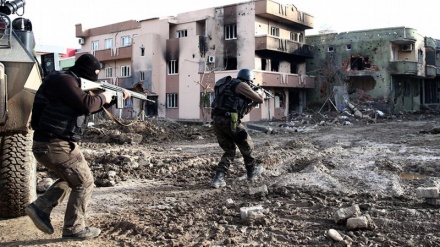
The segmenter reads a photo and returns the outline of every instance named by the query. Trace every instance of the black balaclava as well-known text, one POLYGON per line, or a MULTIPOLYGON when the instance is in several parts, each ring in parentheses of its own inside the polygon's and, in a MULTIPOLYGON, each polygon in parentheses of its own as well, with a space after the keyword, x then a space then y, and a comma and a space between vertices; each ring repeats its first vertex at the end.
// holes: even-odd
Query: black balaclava
POLYGON ((73 72, 79 77, 81 77, 91 81, 97 81, 98 79, 98 75, 100 68, 100 62, 93 55, 89 54, 82 54, 76 61, 74 65, 69 70, 73 72))

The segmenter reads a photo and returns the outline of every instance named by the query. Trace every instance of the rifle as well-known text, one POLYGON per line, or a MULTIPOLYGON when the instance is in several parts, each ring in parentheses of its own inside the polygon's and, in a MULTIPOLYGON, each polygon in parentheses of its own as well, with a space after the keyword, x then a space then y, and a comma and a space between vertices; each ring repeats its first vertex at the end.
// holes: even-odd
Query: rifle
POLYGON ((115 85, 105 82, 106 81, 95 82, 82 78, 80 78, 81 82, 81 89, 84 91, 102 90, 109 91, 111 92, 113 97, 116 98, 116 108, 120 109, 123 108, 123 91, 125 90, 129 92, 130 92, 132 98, 135 98, 140 99, 145 101, 156 102, 153 100, 148 99, 146 95, 144 94, 135 92, 115 85))
POLYGON ((256 85, 251 81, 250 80, 249 84, 254 91, 262 90, 266 95, 266 97, 267 99, 274 98, 274 94, 273 96, 272 93, 266 90, 260 86, 258 85, 256 85))

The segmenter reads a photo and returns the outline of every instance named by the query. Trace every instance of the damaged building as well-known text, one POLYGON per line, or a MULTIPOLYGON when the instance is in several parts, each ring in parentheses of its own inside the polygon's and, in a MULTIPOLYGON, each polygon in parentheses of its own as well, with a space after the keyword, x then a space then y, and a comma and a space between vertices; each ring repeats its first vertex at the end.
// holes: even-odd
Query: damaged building
POLYGON ((270 0, 257 0, 183 13, 170 17, 145 19, 140 21, 134 20, 83 30, 81 23, 76 25, 76 35, 79 39, 81 50, 76 56, 86 53, 94 54, 102 64, 102 69, 99 75, 100 79, 124 88, 133 88, 139 84, 155 103, 148 102, 144 109, 137 100, 126 100, 124 109, 118 113, 120 117, 131 118, 144 111, 149 116, 157 116, 181 120, 204 121, 210 120, 210 106, 213 99, 213 87, 216 81, 228 75, 235 77, 240 68, 254 69, 255 75, 254 83, 258 84, 275 96, 264 103, 245 117, 244 121, 270 120, 287 118, 292 112, 302 112, 307 105, 306 94, 315 87, 314 77, 306 75, 306 60, 312 58, 311 50, 305 42, 305 30, 313 28, 314 17, 299 10, 292 4, 283 4, 270 0))
POLYGON ((315 75, 316 85, 313 93, 309 95, 309 102, 323 102, 330 97, 334 97, 334 88, 344 87, 350 100, 367 102, 372 107, 390 113, 406 112, 419 110, 421 106, 433 107, 438 109, 440 97, 440 52, 439 41, 419 34, 416 29, 405 27, 387 28, 338 33, 329 33, 307 36, 306 43, 312 47, 314 58, 307 61, 307 70, 310 75, 315 75))

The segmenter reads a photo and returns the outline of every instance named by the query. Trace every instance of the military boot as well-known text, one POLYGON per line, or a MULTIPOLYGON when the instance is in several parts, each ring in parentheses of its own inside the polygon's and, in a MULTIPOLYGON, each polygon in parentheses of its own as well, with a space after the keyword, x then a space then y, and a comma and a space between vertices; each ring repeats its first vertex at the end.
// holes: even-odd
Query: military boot
POLYGON ((224 187, 226 186, 225 177, 225 172, 220 170, 218 170, 213 178, 213 179, 211 183, 211 187, 215 188, 224 187))
POLYGON ((265 171, 264 167, 260 166, 259 166, 251 165, 253 166, 248 166, 246 167, 247 173, 247 180, 249 181, 253 181, 255 178, 256 177, 260 175, 265 171))

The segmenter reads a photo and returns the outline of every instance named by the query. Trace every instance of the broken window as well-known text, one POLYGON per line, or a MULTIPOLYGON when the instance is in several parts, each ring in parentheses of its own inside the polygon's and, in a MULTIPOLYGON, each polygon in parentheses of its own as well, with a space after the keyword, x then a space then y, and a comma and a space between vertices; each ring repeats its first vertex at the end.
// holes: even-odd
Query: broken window
POLYGON ((346 46, 346 50, 351 50, 351 44, 347 44, 346 46))
POLYGON ((280 108, 285 106, 284 101, 285 103, 284 94, 282 93, 275 93, 275 108, 280 108))
POLYGON ((408 97, 409 96, 411 95, 411 83, 409 82, 404 82, 404 96, 408 97))
POLYGON ((293 63, 292 61, 290 64, 290 73, 295 74, 297 74, 298 70, 297 69, 297 64, 293 63))
POLYGON ((328 52, 334 52, 334 47, 333 46, 329 46, 328 48, 328 52))
POLYGON ((212 103, 214 99, 214 93, 212 92, 201 92, 200 99, 200 106, 204 108, 210 108, 212 103))
POLYGON ((363 70, 367 68, 371 68, 371 64, 368 56, 364 56, 366 57, 352 55, 350 61, 350 66, 351 70, 363 70))
POLYGON ((265 59, 261 59, 261 68, 263 71, 266 70, 267 66, 267 60, 265 59))
POLYGON ((271 62, 271 71, 276 72, 278 72, 279 68, 279 63, 280 65, 279 61, 272 59, 271 62))
POLYGON ((421 64, 423 63, 423 52, 420 48, 418 51, 418 63, 421 64))
POLYGON ((226 57, 224 60, 224 66, 225 70, 237 70, 237 58, 235 57, 226 57))

